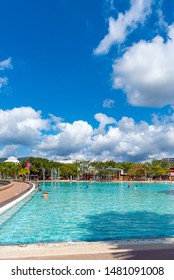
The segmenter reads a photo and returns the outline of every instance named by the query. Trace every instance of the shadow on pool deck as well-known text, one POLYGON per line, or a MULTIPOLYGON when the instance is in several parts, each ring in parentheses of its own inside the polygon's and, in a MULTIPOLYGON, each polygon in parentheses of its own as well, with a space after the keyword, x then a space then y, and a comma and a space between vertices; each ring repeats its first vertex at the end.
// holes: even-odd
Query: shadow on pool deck
POLYGON ((167 249, 157 249, 151 250, 153 249, 145 250, 135 250, 124 252, 114 252, 112 253, 113 259, 126 260, 174 260, 174 247, 173 249, 169 249, 169 248, 167 249))
MULTIPOLYGON (((152 249, 144 250, 135 250, 129 251, 129 250, 122 252, 121 250, 115 249, 115 252, 111 251, 112 252, 103 253, 105 252, 95 253, 71 254, 59 255, 61 254, 35 257, 22 258, 20 259, 41 260, 174 260, 174 249, 158 249, 150 250, 152 249)), ((19 258, 15 258, 13 259, 18 259, 19 261, 19 258)))

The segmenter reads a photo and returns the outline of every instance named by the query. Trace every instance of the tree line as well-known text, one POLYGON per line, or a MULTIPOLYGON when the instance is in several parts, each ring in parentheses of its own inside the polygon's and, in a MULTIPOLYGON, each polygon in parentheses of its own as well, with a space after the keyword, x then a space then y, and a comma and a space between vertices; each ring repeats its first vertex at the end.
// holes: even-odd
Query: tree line
POLYGON ((125 162, 105 161, 107 162, 95 161, 75 161, 72 163, 63 163, 57 162, 43 158, 30 157, 24 160, 20 161, 20 163, 0 162, 0 176, 2 179, 7 178, 19 179, 20 178, 27 178, 28 175, 30 178, 34 178, 38 177, 39 179, 43 179, 43 168, 44 172, 45 179, 49 179, 51 176, 51 170, 53 167, 57 174, 59 174, 61 179, 87 179, 89 174, 90 175, 100 178, 105 174, 109 173, 106 168, 119 168, 123 170, 126 175, 130 177, 135 179, 148 178, 154 176, 158 177, 163 176, 167 176, 168 170, 171 166, 170 162, 161 161, 154 158, 151 163, 147 162, 143 163, 125 162), (30 168, 26 168, 26 163, 30 162, 30 168))

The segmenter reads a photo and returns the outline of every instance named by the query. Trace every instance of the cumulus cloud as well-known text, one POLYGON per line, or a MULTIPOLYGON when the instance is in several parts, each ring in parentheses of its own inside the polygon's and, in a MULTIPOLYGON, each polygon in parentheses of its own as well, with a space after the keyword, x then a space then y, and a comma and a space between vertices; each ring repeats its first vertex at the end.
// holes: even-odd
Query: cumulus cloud
POLYGON ((119 43, 123 43, 128 35, 129 34, 136 28, 138 23, 139 23, 143 24, 147 17, 151 12, 151 7, 153 0, 131 0, 131 5, 130 10, 125 12, 125 14, 121 13, 118 14, 118 18, 116 20, 112 17, 109 18, 109 24, 108 33, 104 38, 99 44, 97 48, 93 51, 95 55, 99 55, 108 53, 112 45, 119 43))
POLYGON ((150 126, 147 122, 142 121, 137 124, 133 118, 124 117, 120 120, 116 122, 116 120, 105 122, 108 116, 102 116, 102 114, 96 114, 98 119, 102 122, 98 125, 100 127, 102 123, 111 123, 107 130, 102 129, 98 129, 98 133, 96 133, 96 129, 92 128, 87 122, 75 122, 72 124, 64 124, 64 129, 56 135, 48 135, 37 147, 37 151, 45 155, 60 158, 69 157, 75 160, 77 159, 102 160, 107 160, 124 161, 128 160, 135 161, 139 161, 148 160, 154 157, 158 158, 163 157, 172 156, 171 152, 174 148, 174 144, 173 140, 174 134, 174 128, 173 124, 174 120, 174 115, 162 117, 153 116, 153 122, 150 126), (83 129, 79 130, 79 124, 82 124, 83 129))
POLYGON ((153 158, 174 157, 174 126, 174 113, 164 116, 153 115, 151 125, 144 121, 136 122, 133 118, 129 118, 125 116, 118 120, 101 113, 97 113, 94 117, 98 122, 98 128, 94 128, 86 121, 79 120, 72 123, 64 122, 61 118, 51 115, 44 120, 40 111, 36 111, 32 108, 28 107, 21 107, 6 111, 0 110, 0 157, 7 157, 11 155, 21 156, 20 150, 23 156, 29 155, 46 157, 52 159, 70 158, 74 160, 104 160, 127 161, 145 161, 153 158), (52 126, 57 127, 53 131, 52 126))
POLYGON ((133 118, 124 117, 119 121, 118 121, 116 127, 110 126, 108 131, 104 135, 99 134, 93 136, 93 139, 88 151, 91 154, 97 159, 104 160, 113 159, 111 160, 122 161, 126 160, 135 161, 140 161, 152 159, 154 157, 159 158, 164 156, 171 156, 171 152, 174 148, 173 138, 174 136, 173 117, 160 119, 156 122, 150 125, 146 122, 142 121, 137 124, 133 118))
POLYGON ((106 108, 113 108, 115 104, 115 101, 112 99, 105 99, 103 102, 103 107, 106 108))
POLYGON ((68 156, 81 150, 81 148, 88 146, 90 144, 92 132, 92 127, 87 122, 83 121, 76 121, 71 124, 69 123, 61 123, 58 119, 58 126, 60 130, 59 134, 54 135, 50 135, 40 143, 38 145, 38 149, 45 153, 46 152, 50 155, 68 156))
POLYGON ((67 157, 76 160, 104 160, 127 161, 142 161, 152 159, 153 157, 158 158, 172 156, 174 156, 171 152, 174 148, 174 144, 173 140, 174 134, 174 115, 160 117, 156 115, 153 116, 152 123, 150 126, 147 122, 143 121, 136 123, 133 118, 123 117, 119 121, 100 113, 99 113, 94 116, 99 122, 99 127, 96 129, 86 122, 82 121, 77 121, 71 124, 69 123, 62 123, 62 131, 54 135, 47 135, 37 146, 36 152, 49 157, 53 157, 58 159, 67 157), (109 123, 109 126, 106 128, 109 123))
POLYGON ((115 124, 116 122, 117 121, 113 118, 101 113, 97 113, 97 115, 96 113, 94 117, 99 123, 99 127, 96 129, 94 129, 94 134, 101 134, 105 133, 106 130, 105 129, 107 125, 111 124, 115 124))
POLYGON ((45 129, 46 130, 47 129, 49 124, 48 120, 46 120, 42 119, 40 111, 35 111, 33 108, 29 107, 21 107, 19 108, 15 108, 11 110, 0 110, 0 144, 3 145, 12 145, 10 144, 17 145, 21 144, 24 145, 31 145, 35 139, 41 135, 41 130, 45 129))
POLYGON ((160 107, 164 106, 168 104, 174 104, 174 66, 173 68, 174 62, 174 24, 169 27, 168 36, 168 40, 166 41, 160 36, 156 36, 151 42, 147 42, 143 40, 129 48, 121 58, 116 60, 113 66, 113 77, 114 81, 113 86, 117 89, 123 89, 127 95, 128 101, 131 105, 138 106, 156 107, 160 107))

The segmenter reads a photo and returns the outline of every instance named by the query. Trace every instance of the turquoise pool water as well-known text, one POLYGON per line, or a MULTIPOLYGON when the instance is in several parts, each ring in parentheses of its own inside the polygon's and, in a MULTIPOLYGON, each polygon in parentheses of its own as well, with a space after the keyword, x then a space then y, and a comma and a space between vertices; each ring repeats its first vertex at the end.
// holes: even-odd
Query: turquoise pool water
POLYGON ((47 191, 49 195, 48 199, 42 199, 42 191, 39 191, 0 216, 0 245, 52 242, 57 242, 66 241, 70 242, 74 241, 97 241, 126 239, 147 238, 174 237, 174 185, 164 184, 139 184, 136 190, 133 183, 130 189, 127 183, 79 183, 57 183, 56 188, 51 184, 45 184, 45 186, 41 186, 42 190, 47 191))

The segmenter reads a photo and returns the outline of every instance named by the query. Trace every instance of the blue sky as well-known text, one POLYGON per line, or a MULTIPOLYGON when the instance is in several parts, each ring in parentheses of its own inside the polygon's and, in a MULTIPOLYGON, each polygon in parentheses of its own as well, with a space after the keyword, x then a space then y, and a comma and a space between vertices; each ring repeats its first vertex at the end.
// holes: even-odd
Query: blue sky
POLYGON ((69 158, 74 159, 109 160, 122 161, 126 160, 141 161, 164 157, 173 156, 174 116, 173 112, 174 96, 174 53, 174 2, 165 0, 83 0, 74 0, 30 1, 26 4, 23 0, 10 1, 1 4, 0 24, 1 28, 0 45, 0 93, 1 97, 0 114, 0 157, 6 157, 11 155, 22 156, 34 155, 56 159, 69 158))

